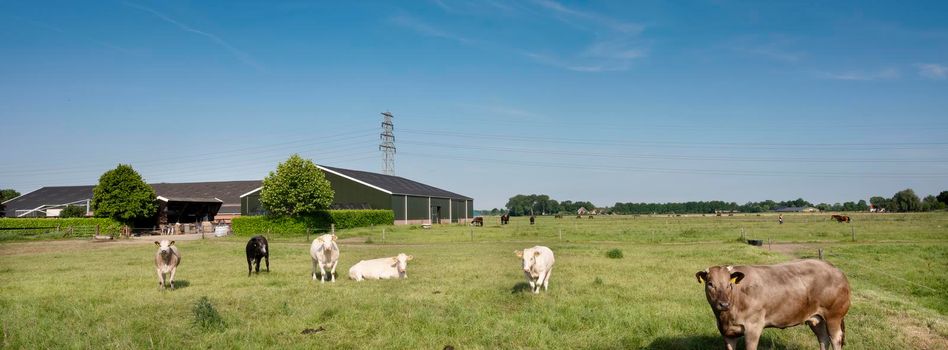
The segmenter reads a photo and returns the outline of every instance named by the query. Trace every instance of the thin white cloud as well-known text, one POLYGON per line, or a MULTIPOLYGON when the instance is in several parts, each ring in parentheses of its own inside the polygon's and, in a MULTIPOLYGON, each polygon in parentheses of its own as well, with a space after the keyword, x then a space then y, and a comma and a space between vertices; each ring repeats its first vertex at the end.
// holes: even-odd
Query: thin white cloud
POLYGON ((219 46, 221 46, 235 56, 240 61, 259 70, 262 70, 262 66, 255 62, 250 55, 243 51, 238 49, 215 34, 196 29, 173 19, 153 9, 137 4, 124 2, 124 5, 143 11, 147 12, 157 17, 162 20, 178 27, 179 29, 206 37, 219 46))
POLYGON ((423 35, 451 40, 466 44, 471 43, 471 40, 461 36, 453 34, 409 16, 405 15, 400 15, 390 18, 390 20, 393 24, 412 30, 423 35))
POLYGON ((591 33, 595 38, 584 49, 570 54, 560 54, 542 53, 535 51, 526 51, 522 53, 536 62, 560 68, 578 72, 591 72, 622 71, 630 69, 634 61, 646 57, 648 53, 639 37, 646 27, 641 24, 617 19, 597 13, 574 9, 552 0, 533 0, 533 3, 553 14, 553 17, 574 27, 591 33))
POLYGON ((637 23, 619 20, 614 18, 591 12, 580 11, 566 6, 558 2, 550 0, 532 0, 535 4, 561 15, 560 19, 571 24, 581 26, 586 26, 593 22, 593 24, 604 26, 614 31, 629 34, 639 34, 644 30, 645 26, 641 24, 637 23))
POLYGON ((836 80, 859 81, 891 80, 900 78, 901 74, 898 69, 892 68, 887 68, 877 71, 856 71, 834 72, 824 72, 819 75, 825 79, 836 80))
POLYGON ((943 65, 939 64, 927 63, 920 63, 915 65, 918 69, 918 74, 923 77, 929 79, 933 79, 938 80, 945 79, 948 75, 948 66, 943 65))
POLYGON ((764 36, 747 36, 738 38, 729 45, 733 50, 743 53, 759 56, 773 60, 788 63, 795 63, 804 59, 808 54, 801 50, 794 50, 793 47, 797 39, 777 34, 764 36))

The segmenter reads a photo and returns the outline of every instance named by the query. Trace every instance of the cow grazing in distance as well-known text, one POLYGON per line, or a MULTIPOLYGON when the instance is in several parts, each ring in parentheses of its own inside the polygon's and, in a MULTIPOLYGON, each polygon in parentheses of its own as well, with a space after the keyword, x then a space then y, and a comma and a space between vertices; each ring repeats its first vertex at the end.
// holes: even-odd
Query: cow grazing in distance
POLYGON ((474 217, 472 220, 471 225, 476 226, 483 226, 483 217, 477 216, 479 217, 474 217))
POLYGON ((502 226, 503 225, 505 225, 509 223, 509 214, 505 213, 500 218, 502 226))
POLYGON ((851 221, 851 220, 848 216, 842 215, 832 215, 831 218, 839 223, 847 222, 847 223, 851 221))
POLYGON ((312 259, 312 279, 316 281, 317 277, 316 271, 318 266, 320 273, 320 280, 323 284, 327 278, 332 282, 335 282, 335 270, 338 263, 340 252, 336 242, 337 236, 333 234, 325 234, 318 237, 312 242, 310 252, 312 259), (328 277, 326 270, 329 270, 328 277))
POLYGON ((256 272, 259 273, 261 259, 265 259, 266 265, 266 271, 270 273, 269 266, 269 248, 267 239, 263 235, 258 235, 251 238, 246 245, 246 255, 248 266, 248 277, 250 276, 253 270, 253 265, 256 264, 256 272))
POLYGON ((550 248, 543 246, 534 246, 534 247, 516 251, 515 254, 522 259, 522 268, 532 290, 534 294, 538 294, 541 286, 542 286, 545 292, 548 288, 549 278, 555 261, 553 252, 550 248))
POLYGON ((577 215, 576 219, 577 218, 578 219, 582 219, 582 215, 577 215))
POLYGON ((557 214, 553 217, 556 219, 562 219, 563 217, 564 216, 560 214, 557 214))
POLYGON ((697 280, 705 286, 706 297, 716 318, 718 329, 725 341, 727 350, 735 349, 739 337, 744 335, 746 350, 755 350, 763 329, 767 327, 786 328, 806 323, 817 336, 822 350, 832 348, 841 350, 844 343, 845 333, 844 318, 850 306, 851 290, 847 279, 841 271, 827 262, 810 259, 772 265, 738 266, 714 266, 695 274, 697 280))
POLYGON ((155 256, 155 263, 158 276, 159 285, 159 289, 164 289, 168 284, 173 291, 174 287, 174 278, 176 273, 176 269, 181 261, 181 256, 173 240, 162 240, 154 242, 158 249, 155 256), (165 274, 170 274, 169 278, 165 280, 165 274))
POLYGON ((531 215, 529 218, 530 225, 534 225, 535 223, 535 219, 536 219, 535 215, 531 215))
POLYGON ((390 257, 368 260, 363 260, 352 266, 349 271, 349 277, 354 280, 359 281, 366 279, 380 279, 403 278, 407 278, 407 262, 413 259, 413 256, 401 253, 394 257, 390 257))
POLYGON ((592 219, 595 217, 592 215, 588 215, 588 219, 592 219))

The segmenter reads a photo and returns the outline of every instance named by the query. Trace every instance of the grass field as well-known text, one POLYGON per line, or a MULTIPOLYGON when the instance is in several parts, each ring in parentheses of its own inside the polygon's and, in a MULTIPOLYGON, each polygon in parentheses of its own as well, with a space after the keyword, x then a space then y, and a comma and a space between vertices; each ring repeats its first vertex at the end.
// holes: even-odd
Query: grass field
MULTIPOLYGON (((847 318, 847 349, 948 349, 948 213, 901 215, 855 215, 853 226, 827 221, 828 215, 785 215, 786 223, 777 226, 775 216, 691 217, 600 217, 590 220, 542 218, 532 227, 522 217, 501 228, 492 217, 482 229, 450 224, 427 229, 387 226, 383 243, 381 227, 341 231, 340 281, 323 284, 311 281, 306 237, 271 237, 271 272, 247 278, 243 251, 246 238, 238 237, 178 242, 183 256, 176 291, 159 291, 153 265, 154 245, 147 242, 32 241, 0 243, 0 346, 7 348, 354 348, 443 349, 447 344, 459 349, 706 349, 723 347, 711 311, 693 273, 710 265, 768 263, 815 256, 818 248, 847 274, 854 289, 853 305, 847 318), (553 248, 557 258, 548 293, 530 295, 513 251, 539 243, 553 248), (349 267, 361 259, 396 255, 399 251, 415 255, 405 280, 353 282, 345 278, 349 267), (194 305, 205 295, 223 319, 222 326, 203 328, 195 325, 194 305), (754 247, 738 242, 743 227, 747 238, 774 239, 774 247, 754 247), (621 259, 609 259, 605 253, 615 248, 624 252, 621 259), (851 242, 852 227, 856 229, 857 241, 851 242)), ((812 349, 818 346, 808 327, 795 327, 784 330, 766 329, 760 345, 764 349, 812 349)))

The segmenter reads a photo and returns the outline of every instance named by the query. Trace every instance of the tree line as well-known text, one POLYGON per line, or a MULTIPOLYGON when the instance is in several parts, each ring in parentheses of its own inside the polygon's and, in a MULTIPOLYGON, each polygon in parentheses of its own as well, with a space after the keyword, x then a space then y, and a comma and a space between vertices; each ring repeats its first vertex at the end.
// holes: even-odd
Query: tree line
POLYGON ((546 215, 567 213, 574 214, 581 206, 587 210, 597 210, 601 213, 624 214, 675 214, 729 212, 762 213, 789 207, 812 207, 824 211, 868 211, 872 208, 893 212, 914 212, 944 210, 948 205, 948 191, 943 191, 937 195, 929 195, 920 199, 911 188, 896 192, 892 197, 872 196, 867 204, 866 200, 850 201, 839 203, 824 203, 814 204, 801 198, 793 200, 779 201, 768 200, 739 204, 735 202, 715 201, 694 201, 675 203, 653 203, 617 202, 611 207, 599 207, 588 201, 558 201, 545 194, 519 194, 510 198, 503 209, 494 208, 488 212, 492 215, 508 213, 513 216, 546 215))

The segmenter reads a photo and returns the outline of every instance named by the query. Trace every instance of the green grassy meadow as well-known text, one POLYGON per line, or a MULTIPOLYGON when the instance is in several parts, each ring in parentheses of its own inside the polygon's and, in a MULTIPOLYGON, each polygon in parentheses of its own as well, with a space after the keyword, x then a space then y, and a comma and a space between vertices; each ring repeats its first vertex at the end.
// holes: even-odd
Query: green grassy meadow
MULTIPOLYGON (((177 274, 177 291, 159 291, 153 264, 154 244, 129 241, 94 243, 84 240, 5 242, 0 245, 0 346, 7 348, 244 348, 441 349, 448 345, 461 349, 697 349, 724 348, 695 272, 710 265, 772 263, 816 255, 816 248, 846 273, 854 290, 853 305, 846 320, 848 349, 945 349, 948 344, 948 213, 855 215, 852 225, 830 222, 827 215, 785 215, 785 224, 777 225, 775 216, 598 217, 590 219, 540 217, 533 227, 523 218, 512 218, 511 224, 501 227, 497 218, 487 217, 485 227, 437 225, 430 229, 401 225, 381 227, 339 231, 341 254, 337 282, 321 284, 311 280, 307 237, 271 237, 271 272, 247 277, 244 256, 245 236, 177 242, 183 258, 177 274), (548 293, 530 294, 513 251, 538 244, 550 246, 557 255, 548 293), (352 282, 347 279, 348 268, 360 260, 394 255, 400 252, 413 254, 406 280, 352 282), (205 295, 224 320, 221 326, 206 329, 195 325, 194 305, 205 295), (773 240, 774 247, 754 247, 738 242, 742 227, 747 238, 773 240), (622 259, 608 259, 606 251, 621 249, 622 259), (852 243, 852 226, 858 239, 852 243)), ((761 349, 818 349, 815 337, 806 326, 765 330, 761 349)))

